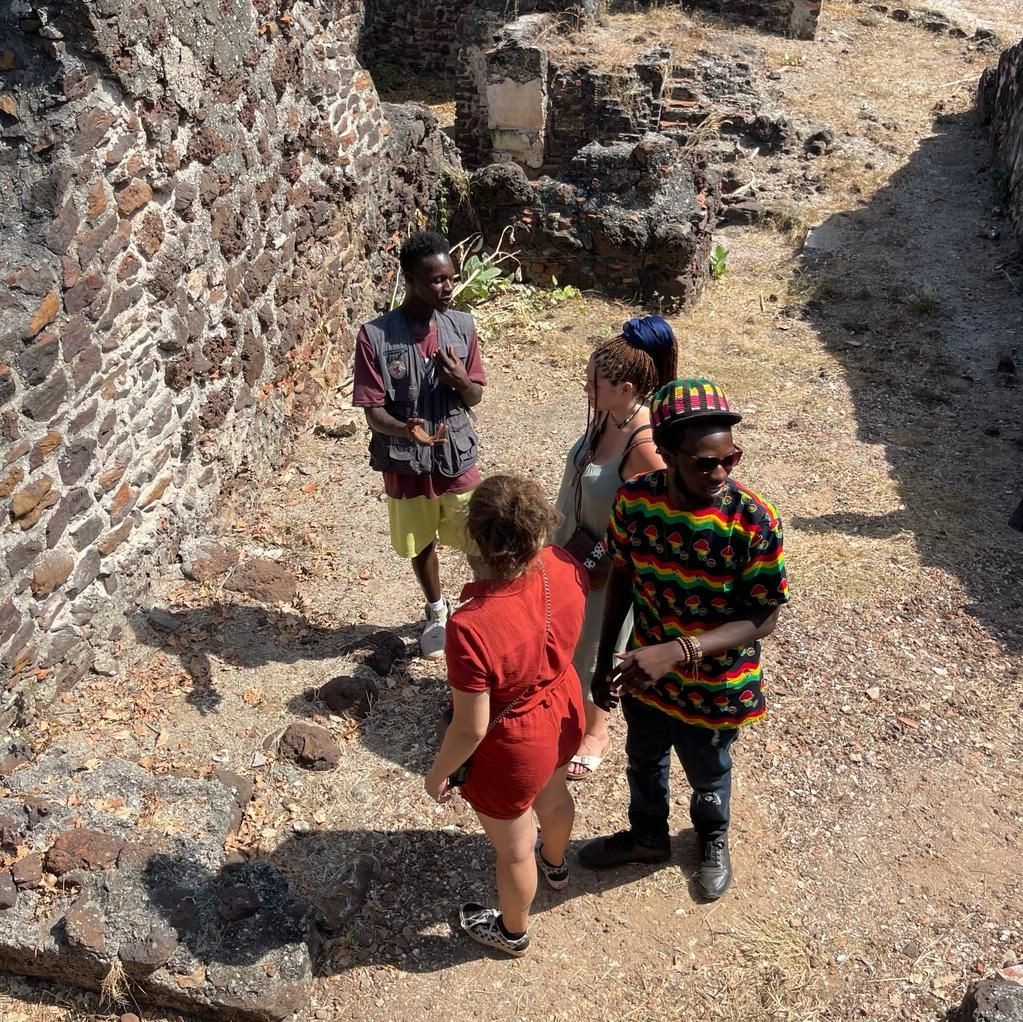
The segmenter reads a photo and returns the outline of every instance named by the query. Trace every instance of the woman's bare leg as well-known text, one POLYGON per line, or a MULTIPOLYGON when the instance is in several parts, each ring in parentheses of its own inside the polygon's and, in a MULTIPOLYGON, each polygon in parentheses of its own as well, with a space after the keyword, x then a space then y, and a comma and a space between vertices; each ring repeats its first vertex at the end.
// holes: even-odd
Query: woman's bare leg
POLYGON ((563 862, 574 822, 575 812, 575 804, 566 782, 567 766, 557 770, 551 779, 534 800, 533 808, 539 820, 543 839, 543 855, 546 862, 553 866, 558 866, 563 862))
POLYGON ((537 890, 537 873, 534 853, 536 830, 531 810, 512 820, 498 820, 477 812, 480 823, 495 849, 497 862, 496 875, 502 920, 506 930, 513 933, 525 932, 528 926, 529 910, 537 890))

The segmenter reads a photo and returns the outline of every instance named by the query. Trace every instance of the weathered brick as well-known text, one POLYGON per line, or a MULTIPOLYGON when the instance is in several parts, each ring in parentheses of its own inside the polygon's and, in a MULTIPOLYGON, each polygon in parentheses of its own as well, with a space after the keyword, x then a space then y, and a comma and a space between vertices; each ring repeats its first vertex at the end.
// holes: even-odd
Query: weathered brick
POLYGON ((43 552, 44 546, 38 539, 30 539, 9 550, 5 558, 7 568, 12 578, 34 562, 37 557, 43 552))
POLYGON ((112 531, 106 534, 98 543, 96 547, 101 556, 105 557, 112 553, 122 544, 134 527, 133 519, 129 518, 112 531))
POLYGON ((48 550, 37 559, 33 567, 31 585, 33 595, 37 598, 47 595, 57 589, 68 579, 74 566, 74 559, 64 550, 48 550))
POLYGON ((47 232, 46 239, 47 247, 57 255, 62 255, 66 253, 79 227, 80 219, 73 202, 69 200, 62 208, 61 212, 47 232))
POLYGON ((30 469, 34 470, 40 467, 51 454, 59 447, 63 440, 62 434, 55 431, 49 431, 33 446, 30 456, 30 469))
POLYGON ((50 476, 42 474, 31 481, 24 487, 13 494, 10 507, 12 518, 19 519, 29 515, 51 491, 53 486, 53 480, 50 476))
POLYGON ((76 550, 80 551, 92 545, 103 529, 103 522, 100 517, 94 516, 76 529, 71 531, 71 538, 76 550))
POLYGON ((62 354, 65 362, 71 363, 77 355, 81 353, 89 342, 93 328, 83 316, 77 315, 65 324, 61 333, 62 354))
POLYGON ((10 368, 6 364, 0 363, 0 407, 8 403, 15 395, 17 391, 10 368))
POLYGON ((45 381, 56 363, 59 347, 59 341, 56 335, 47 332, 43 334, 19 354, 17 362, 19 370, 25 383, 32 388, 45 381))
POLYGON ((122 216, 130 216, 151 200, 153 195, 151 186, 144 180, 135 178, 117 193, 116 200, 118 209, 122 216))
POLYGON ((72 288, 65 293, 65 308, 70 315, 74 315, 83 311, 94 301, 100 293, 105 282, 103 276, 98 273, 90 273, 82 276, 81 280, 72 288))
POLYGON ((82 232, 77 237, 77 250, 80 264, 83 269, 88 267, 97 256, 102 246, 114 233, 118 225, 118 218, 115 214, 107 217, 95 228, 82 232))
POLYGON ((109 506, 109 512, 111 523, 117 523, 133 508, 138 497, 138 491, 130 487, 126 481, 121 483, 114 495, 109 506))
POLYGON ((41 300, 23 334, 25 340, 34 337, 55 319, 60 307, 59 296, 54 292, 50 292, 41 300))
POLYGON ((28 391, 22 403, 22 414, 35 421, 46 421, 52 418, 60 408, 67 395, 67 380, 62 371, 57 371, 51 378, 44 383, 28 391))
POLYGON ((102 357, 98 348, 93 344, 89 344, 72 366, 71 375, 75 390, 81 392, 89 381, 100 371, 102 364, 102 357))
POLYGON ((14 491, 18 485, 24 478, 25 473, 21 467, 15 466, 0 477, 0 499, 7 499, 14 491))
POLYGON ((73 598, 85 589, 98 577, 101 564, 101 553, 94 548, 87 551, 76 566, 71 583, 66 590, 68 596, 73 598))
POLYGON ((171 475, 167 474, 159 478, 146 489, 139 501, 139 507, 143 509, 147 509, 159 500, 163 495, 172 481, 171 475))
POLYGON ((77 155, 82 155, 97 146, 106 136, 113 122, 113 116, 108 110, 94 107, 83 111, 79 115, 77 121, 77 132, 71 139, 71 149, 77 155))
POLYGON ((101 177, 95 180, 89 188, 87 195, 87 216, 89 220, 94 220, 104 212, 107 208, 107 200, 104 179, 101 177))
POLYGON ((28 264, 9 275, 4 281, 11 289, 40 298, 43 298, 56 287, 56 280, 51 267, 28 264))

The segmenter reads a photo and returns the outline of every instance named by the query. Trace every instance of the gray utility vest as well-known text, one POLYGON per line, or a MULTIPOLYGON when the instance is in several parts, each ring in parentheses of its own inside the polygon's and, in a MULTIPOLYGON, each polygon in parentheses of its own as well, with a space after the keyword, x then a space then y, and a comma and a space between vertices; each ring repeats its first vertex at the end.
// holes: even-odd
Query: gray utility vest
MULTIPOLYGON (((468 409, 454 389, 439 382, 434 360, 424 358, 412 335, 408 322, 399 308, 363 325, 386 390, 384 409, 402 422, 414 416, 424 419, 426 432, 433 436, 440 424, 447 424, 447 441, 432 448, 410 439, 372 432, 370 446, 370 465, 374 470, 426 476, 435 471, 446 477, 457 477, 470 469, 477 459, 477 437, 470 422, 468 409)), ((471 314, 451 311, 434 313, 440 349, 450 349, 465 363, 474 329, 471 314)))

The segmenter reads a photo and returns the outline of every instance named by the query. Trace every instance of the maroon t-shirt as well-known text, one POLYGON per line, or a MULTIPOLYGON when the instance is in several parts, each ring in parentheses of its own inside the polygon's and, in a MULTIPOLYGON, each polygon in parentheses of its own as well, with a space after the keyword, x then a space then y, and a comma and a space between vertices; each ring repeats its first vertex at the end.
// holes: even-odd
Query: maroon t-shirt
MULTIPOLYGON (((436 472, 426 475, 415 475, 392 472, 382 472, 386 496, 402 499, 424 496, 431 499, 446 494, 457 494, 471 491, 481 481, 478 466, 474 466, 458 477, 448 477, 436 472)), ((358 335, 355 355, 353 405, 361 408, 382 407, 386 404, 386 389, 375 360, 372 346, 363 327, 358 335)), ((429 327, 424 330, 421 325, 409 323, 413 338, 424 358, 431 358, 439 349, 438 328, 432 319, 429 327)), ((486 377, 480 354, 478 336, 474 328, 468 344, 465 368, 470 380, 481 385, 486 385, 486 377)))

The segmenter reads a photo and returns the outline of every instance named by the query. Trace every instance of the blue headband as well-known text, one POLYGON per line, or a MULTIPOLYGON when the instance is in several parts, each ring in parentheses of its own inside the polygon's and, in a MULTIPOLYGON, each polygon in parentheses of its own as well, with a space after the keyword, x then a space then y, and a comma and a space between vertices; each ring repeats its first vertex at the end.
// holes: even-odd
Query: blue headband
POLYGON ((623 325, 622 336, 630 346, 638 348, 650 354, 669 348, 676 341, 670 323, 658 316, 651 315, 643 317, 632 318, 623 325))

